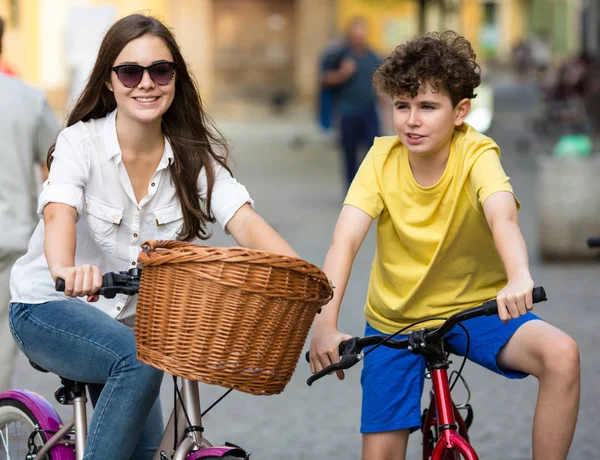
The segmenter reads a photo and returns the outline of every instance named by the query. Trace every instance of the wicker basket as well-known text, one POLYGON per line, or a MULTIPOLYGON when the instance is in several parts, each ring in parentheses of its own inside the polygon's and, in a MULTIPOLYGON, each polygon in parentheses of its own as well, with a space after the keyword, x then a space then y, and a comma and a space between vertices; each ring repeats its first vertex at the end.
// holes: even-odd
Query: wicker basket
POLYGON ((317 310, 332 297, 332 289, 324 273, 315 266, 302 260, 244 248, 213 248, 175 241, 146 241, 143 246, 148 250, 140 252, 139 261, 143 266, 135 327, 138 360, 177 376, 231 388, 253 394, 268 395, 282 392, 292 375, 317 310))

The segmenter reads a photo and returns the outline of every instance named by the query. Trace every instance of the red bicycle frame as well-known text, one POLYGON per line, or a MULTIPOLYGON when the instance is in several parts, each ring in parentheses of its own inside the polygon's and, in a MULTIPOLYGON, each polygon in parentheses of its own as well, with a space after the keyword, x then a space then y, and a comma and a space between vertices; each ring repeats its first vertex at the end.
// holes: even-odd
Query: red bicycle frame
POLYGON ((430 369, 433 388, 433 396, 427 414, 423 421, 423 460, 458 460, 462 457, 467 460, 478 460, 479 458, 469 443, 466 424, 452 400, 448 381, 447 364, 430 369), (438 441, 433 447, 429 441, 429 437, 433 428, 438 435, 438 441))

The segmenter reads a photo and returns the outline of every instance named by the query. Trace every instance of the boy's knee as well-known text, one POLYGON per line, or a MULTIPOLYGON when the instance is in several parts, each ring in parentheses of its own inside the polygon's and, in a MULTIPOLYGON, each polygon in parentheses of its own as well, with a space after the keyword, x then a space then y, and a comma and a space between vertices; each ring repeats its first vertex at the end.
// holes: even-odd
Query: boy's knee
POLYGON ((543 363, 544 373, 550 374, 554 376, 560 376, 569 379, 579 378, 580 370, 580 359, 579 348, 575 340, 566 334, 552 342, 551 346, 547 347, 543 356, 543 363))

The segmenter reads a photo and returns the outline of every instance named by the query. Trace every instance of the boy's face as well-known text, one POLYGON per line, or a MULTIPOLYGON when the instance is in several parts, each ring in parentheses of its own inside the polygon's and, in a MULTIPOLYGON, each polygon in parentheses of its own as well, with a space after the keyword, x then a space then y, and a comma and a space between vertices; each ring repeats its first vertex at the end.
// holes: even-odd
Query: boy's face
POLYGON ((450 142, 455 128, 462 124, 470 109, 470 99, 464 99, 454 108, 450 96, 443 90, 433 90, 429 84, 423 84, 416 97, 412 98, 406 95, 398 95, 393 97, 394 106, 393 119, 396 133, 411 154, 421 156, 430 156, 445 155, 449 153, 450 142))

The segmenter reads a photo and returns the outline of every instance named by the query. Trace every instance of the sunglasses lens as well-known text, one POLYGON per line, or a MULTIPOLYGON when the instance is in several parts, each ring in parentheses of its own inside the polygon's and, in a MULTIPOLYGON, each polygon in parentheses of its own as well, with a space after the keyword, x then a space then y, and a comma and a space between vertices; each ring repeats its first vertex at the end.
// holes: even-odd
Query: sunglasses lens
POLYGON ((158 63, 150 66, 149 71, 151 78, 159 85, 166 85, 170 83, 174 75, 174 65, 171 63, 164 62, 166 63, 158 63))
POLYGON ((120 80, 123 85, 129 88, 132 88, 138 85, 142 79, 143 69, 142 67, 133 65, 126 65, 119 68, 117 72, 118 79, 120 80))

